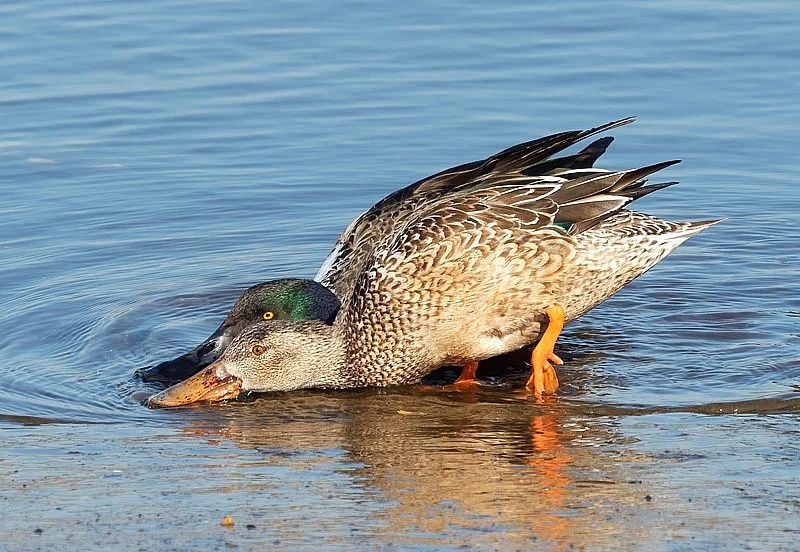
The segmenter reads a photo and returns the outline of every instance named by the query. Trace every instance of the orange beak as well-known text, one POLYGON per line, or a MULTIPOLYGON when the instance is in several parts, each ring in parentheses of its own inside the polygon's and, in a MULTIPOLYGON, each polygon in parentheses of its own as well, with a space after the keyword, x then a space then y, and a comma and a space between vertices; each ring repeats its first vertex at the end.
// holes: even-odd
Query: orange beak
POLYGON ((216 402, 237 397, 242 392, 242 381, 226 372, 222 363, 218 361, 191 377, 149 398, 147 402, 150 407, 171 407, 184 405, 202 401, 216 402))

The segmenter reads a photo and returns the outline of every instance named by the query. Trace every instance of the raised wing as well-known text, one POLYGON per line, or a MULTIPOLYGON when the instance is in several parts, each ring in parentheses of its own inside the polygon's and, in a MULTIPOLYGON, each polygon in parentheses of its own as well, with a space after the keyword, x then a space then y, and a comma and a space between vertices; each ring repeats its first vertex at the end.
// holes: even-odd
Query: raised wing
POLYGON ((554 155, 590 136, 633 122, 633 118, 626 118, 590 129, 563 132, 513 146, 483 160, 468 163, 451 168, 416 182, 387 196, 352 222, 340 236, 315 278, 331 289, 340 297, 344 297, 352 287, 356 276, 374 248, 402 228, 411 216, 447 195, 516 178, 566 175, 570 178, 579 178, 607 172, 600 170, 587 171, 606 150, 614 138, 608 137, 597 140, 576 154, 550 159, 554 155))

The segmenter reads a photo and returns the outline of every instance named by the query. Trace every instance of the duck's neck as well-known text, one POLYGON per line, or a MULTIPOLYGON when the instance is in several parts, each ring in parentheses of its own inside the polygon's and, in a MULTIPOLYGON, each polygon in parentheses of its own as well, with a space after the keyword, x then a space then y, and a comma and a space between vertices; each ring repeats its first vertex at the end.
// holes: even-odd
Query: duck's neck
POLYGON ((333 326, 320 324, 317 332, 315 332, 314 341, 309 356, 303 355, 305 359, 303 363, 306 366, 295 366, 308 376, 309 380, 306 387, 323 388, 339 388, 351 386, 352 375, 348 373, 348 364, 345 343, 339 331, 333 326))
POLYGON ((430 357, 430 353, 421 339, 415 340, 406 335, 390 335, 377 325, 356 317, 340 316, 331 328, 332 339, 337 342, 337 350, 344 356, 338 357, 343 367, 340 373, 342 380, 347 383, 341 387, 383 386, 416 383, 425 375, 437 367, 430 357))
POLYGON ((307 321, 294 324, 305 324, 304 337, 298 345, 300 349, 289 364, 295 372, 295 380, 301 382, 303 387, 332 388, 344 388, 406 384, 417 383, 423 377, 441 364, 440 358, 431 351, 425 340, 396 331, 390 331, 366 317, 352 306, 339 315, 332 326, 318 321, 307 321))
POLYGON ((369 338, 369 331, 365 334, 352 331, 338 322, 333 325, 315 324, 314 340, 305 365, 301 369, 303 373, 308 374, 309 387, 324 388, 347 388, 371 386, 383 386, 413 381, 415 374, 409 374, 395 366, 396 355, 393 349, 381 345, 375 346, 369 338))

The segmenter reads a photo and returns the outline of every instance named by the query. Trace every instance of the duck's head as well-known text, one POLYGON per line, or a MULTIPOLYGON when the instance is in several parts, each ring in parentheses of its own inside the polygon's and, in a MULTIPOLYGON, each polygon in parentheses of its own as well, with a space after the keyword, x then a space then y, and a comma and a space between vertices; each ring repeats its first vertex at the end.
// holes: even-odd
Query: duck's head
POLYGON ((261 322, 245 328, 233 339, 219 359, 194 376, 167 389, 148 399, 148 405, 156 407, 178 406, 201 401, 219 401, 237 397, 240 393, 250 391, 264 392, 275 391, 286 391, 314 387, 335 387, 340 380, 343 353, 333 326, 314 320, 296 321, 261 322))
POLYGON ((195 374, 218 359, 237 335, 246 328, 262 322, 267 326, 283 321, 315 320, 325 324, 332 324, 340 305, 339 299, 327 288, 316 281, 303 279, 280 279, 259 284, 247 289, 237 301, 223 322, 213 334, 199 345, 187 353, 158 365, 140 370, 136 374, 145 382, 158 382, 170 384, 181 381, 195 374))

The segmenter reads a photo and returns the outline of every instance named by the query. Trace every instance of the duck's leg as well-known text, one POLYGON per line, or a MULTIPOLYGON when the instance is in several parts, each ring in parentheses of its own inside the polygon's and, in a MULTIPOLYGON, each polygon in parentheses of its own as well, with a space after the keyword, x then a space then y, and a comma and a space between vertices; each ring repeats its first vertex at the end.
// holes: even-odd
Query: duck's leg
POLYGON ((479 363, 478 361, 472 361, 474 362, 469 362, 463 366, 462 371, 460 375, 454 383, 454 385, 458 386, 462 385, 464 386, 478 384, 475 376, 479 363))
POLYGON ((539 397, 543 392, 554 393, 559 387, 557 375, 550 361, 560 365, 564 363, 554 352, 554 346, 564 324, 564 308, 560 305, 549 306, 545 311, 549 319, 548 325, 539 342, 534 349, 531 357, 532 373, 525 387, 539 397))

